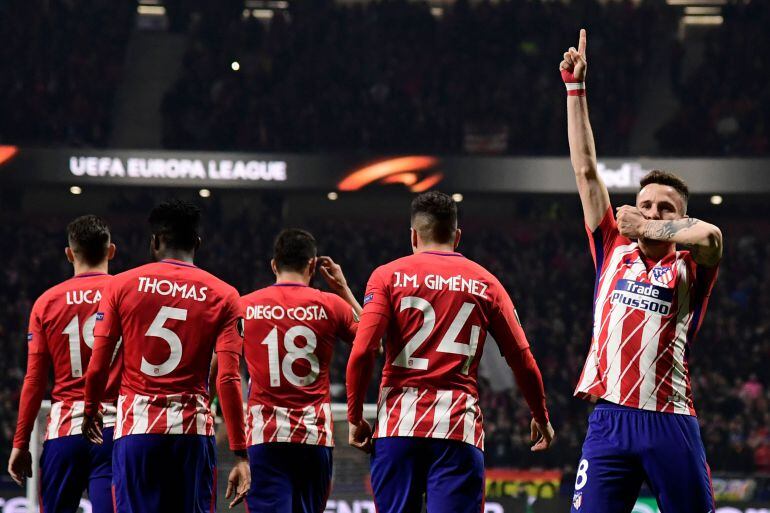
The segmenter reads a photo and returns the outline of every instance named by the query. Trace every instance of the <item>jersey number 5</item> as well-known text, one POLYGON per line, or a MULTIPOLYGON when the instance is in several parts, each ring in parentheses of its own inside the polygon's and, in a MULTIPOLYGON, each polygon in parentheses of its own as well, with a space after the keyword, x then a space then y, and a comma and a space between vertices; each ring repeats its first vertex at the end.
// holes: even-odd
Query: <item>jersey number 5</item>
MULTIPOLYGON (((412 308, 419 310, 423 313, 423 323, 421 327, 409 341, 393 361, 394 365, 411 369, 427 370, 428 366, 428 358, 414 357, 414 354, 431 334, 435 326, 436 318, 435 310, 427 300, 414 296, 403 297, 400 304, 400 311, 412 308)), ((436 350, 445 353, 462 355, 466 357, 461 368, 461 372, 467 375, 477 350, 481 330, 479 326, 471 326, 470 342, 467 344, 455 341, 467 321, 475 305, 471 303, 464 303, 456 315, 449 328, 442 338, 436 350)))
POLYGON ((143 355, 140 370, 145 374, 151 376, 164 376, 172 372, 180 363, 182 356, 182 344, 178 335, 173 331, 163 326, 168 319, 185 321, 187 317, 187 310, 179 308, 163 306, 158 313, 145 334, 145 336, 162 338, 168 345, 170 352, 169 357, 162 364, 153 364, 147 361, 143 355))

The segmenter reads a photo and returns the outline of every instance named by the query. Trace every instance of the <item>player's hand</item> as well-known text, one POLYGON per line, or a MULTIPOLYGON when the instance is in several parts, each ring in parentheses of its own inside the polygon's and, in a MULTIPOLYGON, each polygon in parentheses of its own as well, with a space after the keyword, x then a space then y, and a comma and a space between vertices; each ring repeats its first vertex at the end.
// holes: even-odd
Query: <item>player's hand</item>
POLYGON ((370 425, 366 420, 362 419, 359 424, 349 423, 349 444, 353 447, 358 449, 366 453, 371 453, 372 447, 372 429, 370 425))
POLYGON ((630 239, 639 239, 643 237, 647 220, 638 208, 628 205, 624 205, 616 209, 616 214, 618 229, 621 235, 630 239))
POLYGON ((94 416, 84 415, 82 427, 82 433, 89 441, 100 446, 103 442, 103 436, 102 429, 103 415, 100 411, 94 416))
POLYGON ((547 450, 551 445, 555 436, 554 430, 550 422, 543 424, 538 422, 533 418, 531 422, 531 441, 535 443, 530 449, 534 452, 547 450))
POLYGON ((251 478, 249 463, 247 458, 238 457, 235 465, 229 475, 225 498, 229 500, 232 495, 233 499, 228 506, 232 508, 243 501, 250 490, 251 478))
POLYGON ((32 478, 32 463, 30 451, 23 449, 13 448, 9 459, 8 467, 8 471, 14 481, 21 486, 24 486, 26 478, 32 478))
POLYGON ((563 55, 563 59, 560 64, 559 68, 563 79, 565 83, 574 82, 584 82, 586 77, 587 71, 586 49, 587 43, 587 37, 585 29, 581 29, 579 37, 578 48, 570 47, 563 55))
POLYGON ((328 256, 321 256, 317 258, 318 266, 318 270, 331 290, 336 294, 340 295, 348 291, 348 285, 340 265, 334 262, 332 258, 328 256))

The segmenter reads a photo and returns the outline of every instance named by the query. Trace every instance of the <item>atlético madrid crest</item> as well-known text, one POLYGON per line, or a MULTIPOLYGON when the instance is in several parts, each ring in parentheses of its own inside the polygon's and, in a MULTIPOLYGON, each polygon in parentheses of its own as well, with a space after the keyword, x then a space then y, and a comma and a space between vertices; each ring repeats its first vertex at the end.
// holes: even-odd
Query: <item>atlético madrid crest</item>
POLYGON ((574 509, 579 509, 582 505, 582 492, 575 492, 573 496, 573 501, 572 501, 574 509))
POLYGON ((653 268, 650 273, 652 282, 660 285, 668 287, 674 276, 672 268, 669 266, 659 266, 653 268))

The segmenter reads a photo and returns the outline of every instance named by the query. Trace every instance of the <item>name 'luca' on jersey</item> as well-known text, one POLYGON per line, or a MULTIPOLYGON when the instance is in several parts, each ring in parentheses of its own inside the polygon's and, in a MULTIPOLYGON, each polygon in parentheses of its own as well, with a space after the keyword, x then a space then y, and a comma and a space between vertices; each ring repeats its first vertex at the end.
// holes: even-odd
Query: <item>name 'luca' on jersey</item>
POLYGON ((420 285, 417 275, 412 275, 396 271, 393 274, 393 286, 396 288, 417 288, 422 285, 431 290, 441 291, 464 292, 487 299, 486 292, 488 288, 488 284, 476 279, 466 278, 460 275, 448 276, 443 276, 436 274, 429 274, 425 275, 420 285))

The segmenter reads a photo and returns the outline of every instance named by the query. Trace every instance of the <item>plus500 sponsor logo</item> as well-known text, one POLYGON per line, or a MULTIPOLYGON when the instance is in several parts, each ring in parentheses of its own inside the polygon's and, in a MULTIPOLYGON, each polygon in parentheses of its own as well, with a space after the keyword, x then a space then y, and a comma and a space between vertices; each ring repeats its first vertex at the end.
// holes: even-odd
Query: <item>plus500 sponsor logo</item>
POLYGON ((612 293, 610 300, 612 304, 622 304, 626 306, 656 314, 665 315, 670 314, 673 297, 673 290, 647 283, 621 279, 617 283, 612 293))

